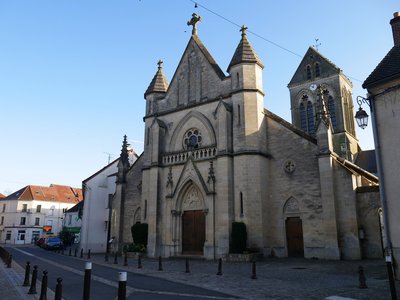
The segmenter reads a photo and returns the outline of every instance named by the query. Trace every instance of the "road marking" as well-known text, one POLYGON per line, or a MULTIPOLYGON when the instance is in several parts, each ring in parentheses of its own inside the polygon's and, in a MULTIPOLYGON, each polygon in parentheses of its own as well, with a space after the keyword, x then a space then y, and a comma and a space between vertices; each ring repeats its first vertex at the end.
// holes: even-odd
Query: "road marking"
MULTIPOLYGON (((150 290, 135 288, 127 286, 126 297, 127 297, 134 292, 148 293, 160 295, 168 295, 186 297, 194 297, 208 299, 216 299, 233 300, 237 300, 241 298, 239 298, 204 295, 185 293, 174 292, 162 291, 158 291, 150 290)), ((74 268, 63 265, 58 263, 32 254, 14 247, 13 249, 29 256, 34 256, 38 259, 45 262, 53 265, 57 267, 76 274, 83 276, 85 271, 80 271, 74 268)), ((118 289, 118 283, 102 277, 94 275, 90 276, 94 280, 110 286, 118 289)))

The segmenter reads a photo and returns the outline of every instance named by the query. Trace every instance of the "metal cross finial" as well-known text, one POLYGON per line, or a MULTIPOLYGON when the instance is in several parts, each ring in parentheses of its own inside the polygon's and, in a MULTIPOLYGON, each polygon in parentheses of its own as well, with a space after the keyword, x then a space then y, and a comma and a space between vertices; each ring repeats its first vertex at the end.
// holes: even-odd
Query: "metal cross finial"
POLYGON ((163 65, 163 61, 161 59, 157 62, 158 68, 159 69, 161 69, 163 65))
POLYGON ((312 46, 318 51, 318 47, 323 44, 319 43, 319 38, 316 38, 315 41, 315 45, 312 46))
POLYGON ((242 36, 246 35, 248 33, 246 32, 247 30, 249 28, 244 25, 242 25, 240 31, 242 32, 242 36))
POLYGON ((202 20, 201 16, 196 15, 198 14, 193 13, 192 16, 191 20, 187 22, 188 27, 189 26, 193 26, 192 31, 192 35, 193 35, 197 34, 196 23, 202 20))

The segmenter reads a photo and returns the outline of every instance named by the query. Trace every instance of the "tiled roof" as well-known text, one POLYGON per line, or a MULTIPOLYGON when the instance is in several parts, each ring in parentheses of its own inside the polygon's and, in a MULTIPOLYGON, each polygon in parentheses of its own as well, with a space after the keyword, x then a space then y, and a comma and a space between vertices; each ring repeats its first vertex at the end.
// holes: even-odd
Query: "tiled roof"
POLYGON ((247 36, 244 32, 240 41, 232 58, 227 70, 229 72, 230 68, 235 65, 242 63, 256 63, 262 67, 263 67, 263 65, 260 59, 251 45, 247 38, 247 36))
POLYGON ((168 89, 169 84, 162 70, 162 68, 163 67, 159 66, 157 71, 150 84, 145 93, 145 97, 147 94, 154 93, 166 93, 168 89))
POLYGON ((7 197, 3 194, 1 193, 0 193, 0 199, 3 198, 7 197))
POLYGON ((17 191, 2 199, 3 200, 34 200, 47 201, 67 203, 77 203, 83 199, 82 190, 77 188, 73 188, 69 186, 51 184, 49 187, 29 185, 17 191))
POLYGON ((400 44, 392 48, 377 66, 364 82, 362 86, 363 88, 367 88, 373 85, 385 82, 400 77, 400 44))

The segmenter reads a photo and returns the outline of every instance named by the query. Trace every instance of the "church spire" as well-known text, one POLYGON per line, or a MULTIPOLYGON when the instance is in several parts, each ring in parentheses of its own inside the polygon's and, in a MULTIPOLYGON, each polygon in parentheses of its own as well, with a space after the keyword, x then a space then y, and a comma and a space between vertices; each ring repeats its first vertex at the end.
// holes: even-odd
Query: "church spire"
POLYGON ((242 37, 236 50, 232 58, 227 70, 229 74, 229 72, 231 67, 242 63, 255 63, 259 65, 259 66, 263 68, 264 67, 260 59, 253 48, 248 40, 247 35, 247 30, 248 28, 244 25, 240 28, 241 34, 242 37))
POLYGON ((162 70, 163 62, 162 60, 157 61, 158 69, 150 84, 145 93, 145 98, 148 94, 153 93, 166 93, 168 89, 169 84, 162 70))
POLYGON ((117 182, 121 183, 125 182, 126 173, 128 172, 130 166, 129 161, 128 145, 127 141, 127 137, 125 134, 123 142, 120 156, 119 161, 117 166, 118 170, 117 177, 117 182))

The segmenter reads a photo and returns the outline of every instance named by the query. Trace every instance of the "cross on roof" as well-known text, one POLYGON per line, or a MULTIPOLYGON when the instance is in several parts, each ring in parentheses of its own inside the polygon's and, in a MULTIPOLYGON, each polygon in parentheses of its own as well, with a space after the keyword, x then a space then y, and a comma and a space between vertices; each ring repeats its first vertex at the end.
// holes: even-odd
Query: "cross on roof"
POLYGON ((196 23, 202 20, 200 15, 199 17, 197 14, 193 13, 192 16, 191 20, 187 22, 188 27, 189 26, 193 26, 192 31, 192 35, 193 35, 197 34, 196 23))
POLYGON ((247 27, 244 25, 242 25, 240 31, 242 32, 242 36, 247 34, 247 32, 246 32, 248 28, 249 27, 247 27))
POLYGON ((157 62, 158 68, 159 69, 161 69, 163 65, 163 61, 161 59, 157 62))
POLYGON ((316 38, 315 41, 315 45, 312 46, 318 51, 318 47, 322 45, 319 41, 319 38, 316 38))

